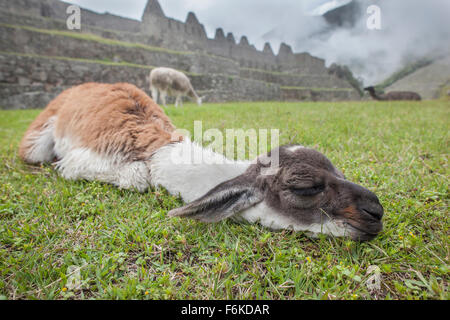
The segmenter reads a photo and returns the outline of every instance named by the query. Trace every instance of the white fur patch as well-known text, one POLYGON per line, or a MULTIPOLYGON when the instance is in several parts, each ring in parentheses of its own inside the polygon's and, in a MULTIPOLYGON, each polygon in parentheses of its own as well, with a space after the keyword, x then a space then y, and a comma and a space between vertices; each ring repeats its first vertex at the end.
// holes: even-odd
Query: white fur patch
POLYGON ((236 161, 230 160, 208 148, 203 148, 195 142, 186 139, 182 142, 168 145, 161 148, 152 156, 150 167, 152 185, 165 187, 172 195, 181 195, 184 201, 189 203, 201 197, 214 187, 223 182, 236 177, 245 172, 249 166, 251 162, 243 161, 236 161))
POLYGON ((95 180, 112 184, 120 188, 125 189, 135 188, 142 193, 149 187, 150 177, 149 169, 144 161, 130 162, 125 160, 119 156, 108 157, 99 155, 87 148, 75 147, 67 137, 62 139, 57 139, 55 149, 60 160, 55 164, 56 168, 64 178, 72 180, 84 179, 92 181, 95 180))
POLYGON ((328 221, 322 224, 309 224, 311 225, 304 224, 284 216, 279 213, 275 210, 270 208, 264 201, 250 208, 245 210, 240 214, 240 218, 244 219, 251 223, 259 223, 264 226, 274 230, 280 230, 285 229, 297 231, 303 231, 310 232, 312 236, 316 236, 319 234, 325 234, 337 237, 341 237, 349 235, 349 231, 345 227, 333 221, 328 221))
POLYGON ((292 151, 290 152, 294 152, 300 149, 302 149, 306 147, 299 145, 295 145, 297 146, 292 146, 287 148, 287 150, 292 151))
POLYGON ((33 136, 33 140, 31 145, 26 156, 28 161, 31 163, 44 163, 53 161, 55 155, 54 150, 54 138, 53 133, 57 117, 53 116, 47 121, 40 132, 36 132, 33 136))
POLYGON ((261 169, 261 174, 264 175, 277 175, 280 170, 280 168, 278 167, 274 168, 270 167, 267 168, 263 167, 261 169))

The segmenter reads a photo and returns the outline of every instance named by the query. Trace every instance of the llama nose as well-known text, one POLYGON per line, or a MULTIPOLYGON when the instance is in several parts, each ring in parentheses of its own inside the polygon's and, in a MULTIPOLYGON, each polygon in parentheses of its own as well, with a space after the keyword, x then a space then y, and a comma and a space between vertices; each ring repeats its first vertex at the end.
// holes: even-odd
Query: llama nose
POLYGON ((380 205, 378 201, 377 202, 365 201, 365 202, 361 204, 358 206, 360 211, 364 212, 369 215, 378 220, 381 220, 383 216, 384 212, 384 208, 380 205))
POLYGON ((352 183, 350 183, 355 196, 356 204, 359 211, 363 212, 372 217, 380 221, 383 216, 384 210, 380 203, 378 197, 374 193, 367 189, 359 185, 352 183))

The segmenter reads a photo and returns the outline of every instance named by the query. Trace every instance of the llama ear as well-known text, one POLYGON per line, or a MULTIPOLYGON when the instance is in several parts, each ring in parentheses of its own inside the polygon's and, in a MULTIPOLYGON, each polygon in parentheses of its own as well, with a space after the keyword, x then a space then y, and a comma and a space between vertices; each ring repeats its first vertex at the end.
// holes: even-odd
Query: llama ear
POLYGON ((205 222, 217 222, 230 217, 262 201, 263 199, 263 195, 261 191, 251 186, 239 185, 239 180, 237 178, 223 183, 219 185, 200 198, 190 203, 183 207, 172 210, 168 213, 170 217, 183 217, 195 219, 205 222))

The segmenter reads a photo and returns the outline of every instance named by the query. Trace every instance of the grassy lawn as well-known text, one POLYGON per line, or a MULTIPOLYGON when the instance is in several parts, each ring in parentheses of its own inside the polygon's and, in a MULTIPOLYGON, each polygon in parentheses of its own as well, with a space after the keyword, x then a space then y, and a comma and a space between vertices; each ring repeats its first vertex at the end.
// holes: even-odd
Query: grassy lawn
POLYGON ((279 128, 282 144, 293 142, 316 148, 327 155, 349 180, 363 185, 376 193, 385 208, 384 231, 372 242, 360 243, 345 239, 318 238, 313 240, 303 234, 287 231, 273 232, 259 225, 239 224, 229 221, 213 224, 167 218, 167 211, 181 205, 180 199, 169 195, 163 190, 150 190, 145 194, 121 190, 102 183, 81 181, 73 182, 61 179, 51 166, 31 167, 25 165, 17 158, 17 146, 26 128, 39 111, 0 111, 0 298, 7 299, 353 299, 448 299, 449 261, 448 165, 450 105, 444 100, 419 102, 285 103, 234 103, 197 106, 187 105, 182 110, 169 107, 166 111, 177 127, 193 130, 193 120, 203 120, 203 130, 211 128, 279 128), (367 280, 376 274, 380 276, 380 290, 367 288, 367 280))

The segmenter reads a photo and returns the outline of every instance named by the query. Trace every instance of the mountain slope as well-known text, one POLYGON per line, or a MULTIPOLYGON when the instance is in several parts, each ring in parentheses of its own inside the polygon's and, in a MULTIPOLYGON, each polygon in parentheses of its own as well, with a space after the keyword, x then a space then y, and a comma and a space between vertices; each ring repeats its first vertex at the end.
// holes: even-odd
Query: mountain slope
POLYGON ((442 87, 450 84, 450 55, 446 57, 439 59, 428 65, 397 81, 385 89, 386 92, 393 91, 414 91, 420 94, 423 99, 434 99, 439 98, 440 92, 442 87))

